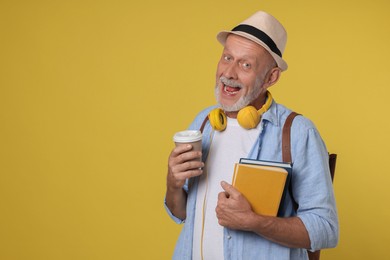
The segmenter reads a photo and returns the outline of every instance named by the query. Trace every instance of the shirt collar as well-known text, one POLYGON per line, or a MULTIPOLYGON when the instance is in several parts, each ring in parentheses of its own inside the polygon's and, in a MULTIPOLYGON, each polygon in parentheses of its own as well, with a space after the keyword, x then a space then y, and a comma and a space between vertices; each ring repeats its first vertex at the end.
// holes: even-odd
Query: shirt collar
POLYGON ((276 126, 279 126, 279 123, 278 108, 277 104, 274 99, 271 106, 262 116, 262 119, 267 121, 276 126))

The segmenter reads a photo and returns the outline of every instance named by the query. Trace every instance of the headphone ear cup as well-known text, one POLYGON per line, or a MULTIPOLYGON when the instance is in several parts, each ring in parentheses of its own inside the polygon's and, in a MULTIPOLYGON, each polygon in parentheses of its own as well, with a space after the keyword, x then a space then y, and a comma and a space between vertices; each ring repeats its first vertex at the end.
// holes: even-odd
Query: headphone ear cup
POLYGON ((227 119, 225 114, 221 108, 218 108, 211 111, 208 116, 209 118, 210 123, 213 129, 217 131, 223 131, 226 129, 227 125, 227 119))
POLYGON ((239 111, 237 116, 237 120, 241 127, 245 128, 246 129, 252 129, 256 127, 259 123, 260 121, 260 117, 259 113, 254 106, 247 106, 239 111))

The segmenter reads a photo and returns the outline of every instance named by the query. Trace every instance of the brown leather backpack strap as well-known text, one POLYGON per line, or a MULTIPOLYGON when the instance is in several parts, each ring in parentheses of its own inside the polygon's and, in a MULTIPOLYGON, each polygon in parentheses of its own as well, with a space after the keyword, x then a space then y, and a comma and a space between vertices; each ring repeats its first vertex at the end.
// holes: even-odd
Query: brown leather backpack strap
POLYGON ((318 251, 310 252, 312 251, 307 251, 309 259, 310 260, 319 260, 320 258, 320 252, 321 252, 319 249, 318 251))
POLYGON ((203 121, 201 127, 200 126, 200 131, 203 133, 204 128, 208 120, 209 120, 208 115, 207 115, 203 121))
POLYGON ((292 123, 295 117, 299 115, 299 114, 295 112, 291 112, 287 118, 285 122, 283 127, 282 138, 282 156, 283 162, 287 162, 290 163, 292 162, 291 151, 291 133, 290 135, 292 123))
POLYGON ((334 180, 335 170, 336 164, 337 154, 329 154, 329 165, 332 182, 334 180))
MULTIPOLYGON (((282 158, 283 162, 288 163, 292 163, 291 148, 291 129, 292 123, 295 117, 299 115, 299 114, 295 112, 291 112, 286 119, 286 120, 283 127, 282 134, 282 158)), ((290 183, 289 192, 293 202, 293 205, 296 211, 298 209, 298 205, 294 199, 294 197, 292 193, 292 183, 290 180, 290 183)))

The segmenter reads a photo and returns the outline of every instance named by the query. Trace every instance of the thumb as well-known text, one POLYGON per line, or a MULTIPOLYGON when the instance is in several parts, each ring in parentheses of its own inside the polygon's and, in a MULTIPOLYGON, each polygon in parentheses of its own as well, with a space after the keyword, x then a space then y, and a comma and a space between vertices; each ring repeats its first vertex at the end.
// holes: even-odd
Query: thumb
POLYGON ((221 186, 227 195, 229 197, 234 195, 238 193, 238 192, 233 186, 228 183, 224 181, 222 181, 221 184, 221 186))

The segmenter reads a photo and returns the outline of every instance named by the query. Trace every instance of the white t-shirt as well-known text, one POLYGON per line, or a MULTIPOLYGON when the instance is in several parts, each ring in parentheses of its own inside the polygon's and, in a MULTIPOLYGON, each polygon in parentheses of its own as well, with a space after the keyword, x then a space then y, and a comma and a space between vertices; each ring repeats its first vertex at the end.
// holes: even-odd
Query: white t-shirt
POLYGON ((238 162, 240 158, 245 157, 249 154, 260 133, 261 129, 260 123, 255 129, 247 130, 241 127, 238 123, 236 119, 228 118, 226 131, 220 132, 215 131, 204 170, 204 174, 200 178, 197 195, 195 219, 194 225, 193 258, 195 260, 201 259, 201 247, 203 247, 203 260, 215 260, 224 259, 223 254, 223 227, 219 225, 215 210, 217 205, 218 195, 223 190, 220 184, 223 180, 230 184, 233 176, 234 164, 238 162), (202 243, 202 229, 203 231, 203 246, 202 243))

